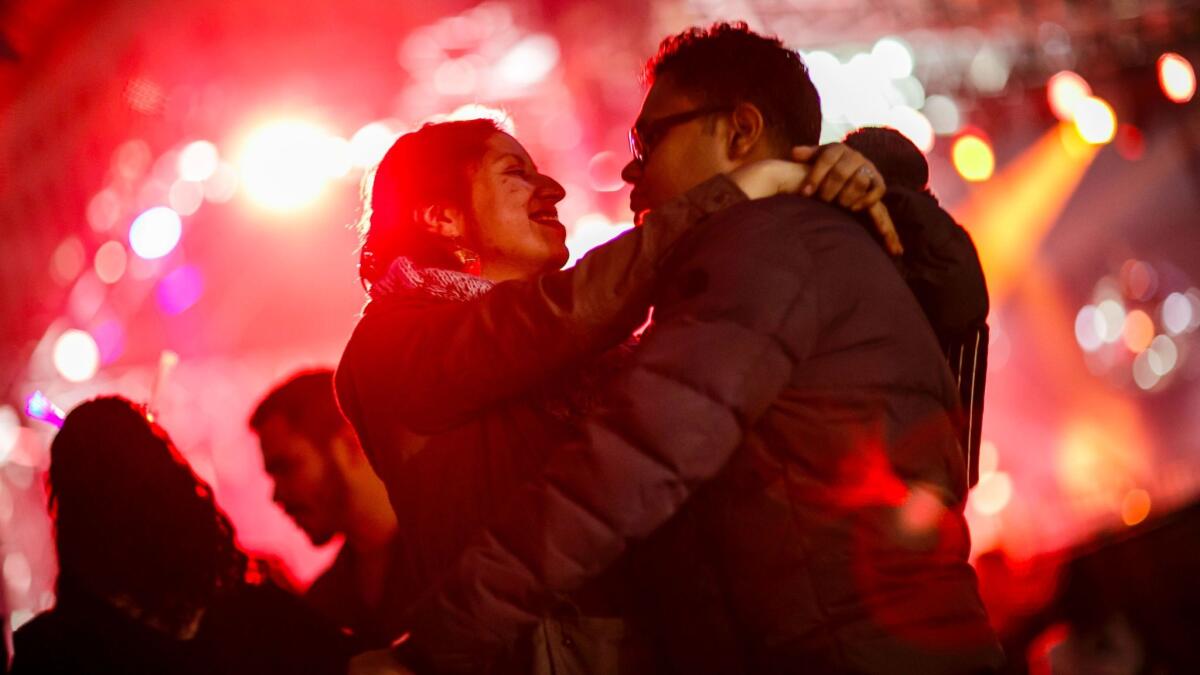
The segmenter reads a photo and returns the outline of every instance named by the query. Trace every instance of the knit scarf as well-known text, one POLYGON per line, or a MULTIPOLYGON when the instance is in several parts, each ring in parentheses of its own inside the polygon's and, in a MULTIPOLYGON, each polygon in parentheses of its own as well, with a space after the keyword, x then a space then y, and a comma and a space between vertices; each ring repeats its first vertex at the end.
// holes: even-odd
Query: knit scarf
MULTIPOLYGON (((534 396, 538 405, 557 418, 566 422, 577 422, 596 407, 599 391, 627 365, 637 344, 637 337, 631 337, 623 343, 586 362, 569 369, 561 378, 542 387, 534 396)), ((468 273, 432 267, 417 267, 410 258, 398 257, 393 261, 384 275, 370 287, 370 298, 375 301, 389 296, 416 295, 458 302, 467 302, 483 296, 495 287, 496 283, 468 273)))

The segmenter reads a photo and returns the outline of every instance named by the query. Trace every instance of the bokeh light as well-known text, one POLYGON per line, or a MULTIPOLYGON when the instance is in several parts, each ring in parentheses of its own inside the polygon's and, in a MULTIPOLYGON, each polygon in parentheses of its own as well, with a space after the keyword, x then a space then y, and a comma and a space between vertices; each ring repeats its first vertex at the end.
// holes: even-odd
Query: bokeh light
POLYGON ((1117 119, 1115 113, 1110 104, 1098 97, 1090 96, 1077 102, 1074 109, 1073 121, 1076 129, 1080 136, 1087 142, 1094 145, 1102 145, 1111 142, 1115 136, 1117 127, 1117 119))
POLYGON ((1167 375, 1175 368, 1178 363, 1179 352, 1175 343, 1170 337, 1163 335, 1155 337, 1148 349, 1146 358, 1148 366, 1156 375, 1163 377, 1167 375))
POLYGON ((19 417, 15 409, 7 405, 0 405, 0 466, 6 461, 19 441, 21 425, 19 417))
POLYGON ((58 373, 66 380, 77 383, 86 381, 92 378, 98 370, 100 359, 99 349, 95 341, 89 333, 76 329, 71 329, 64 332, 55 342, 53 353, 53 362, 58 373))
POLYGON ((621 189, 626 184, 620 175, 627 160, 627 156, 609 151, 602 151, 593 156, 588 162, 588 178, 592 189, 598 192, 613 192, 621 189))
POLYGON ((927 98, 922 111, 932 126, 936 134, 945 136, 957 133, 961 128, 961 115, 958 104, 951 98, 941 95, 932 95, 927 98))
POLYGON ((204 286, 203 277, 199 269, 193 265, 185 265, 164 276, 157 286, 156 294, 158 303, 162 310, 169 315, 178 315, 193 306, 202 297, 204 286))
POLYGON ((128 259, 125 247, 121 242, 111 240, 101 245, 94 256, 94 270, 98 278, 103 282, 112 285, 121 279, 126 270, 128 259))
POLYGON ((569 264, 573 264, 580 258, 593 248, 610 240, 631 227, 632 223, 614 223, 602 214, 594 213, 589 213, 580 217, 570 229, 566 242, 570 255, 569 264))
POLYGON ((1139 354, 1147 349, 1154 338, 1155 328, 1152 318, 1144 311, 1140 309, 1135 309, 1126 315, 1122 331, 1122 337, 1125 345, 1132 353, 1139 354))
POLYGON ((322 128, 309 122, 298 120, 280 120, 264 125, 253 132, 243 147, 239 161, 241 183, 249 197, 260 206, 273 211, 288 212, 310 205, 321 196, 329 180, 348 171, 352 163, 349 143, 340 144, 322 128))
POLYGON ((969 133, 961 136, 954 142, 951 153, 955 168, 964 179, 971 182, 980 182, 988 180, 993 174, 995 167, 995 159, 993 151, 989 142, 980 136, 969 133))
POLYGON ((905 41, 896 37, 884 37, 876 42, 871 53, 874 58, 880 65, 887 76, 893 79, 900 79, 908 77, 913 73, 914 61, 912 50, 905 41))
POLYGON ((121 215, 122 203, 120 197, 114 190, 107 188, 100 191, 89 201, 86 212, 86 218, 91 228, 97 232, 105 232, 112 228, 117 222, 121 215))
POLYGON ((350 148, 351 158, 354 166, 361 168, 373 167, 380 162, 390 147, 394 144, 400 133, 387 123, 382 121, 376 121, 368 124, 359 129, 350 139, 350 148))
POLYGON ((179 214, 168 207, 152 207, 141 214, 133 221, 129 234, 130 245, 135 254, 144 259, 151 260, 166 256, 178 245, 182 232, 182 224, 179 214))
POLYGON ((220 161, 218 149, 213 143, 203 140, 197 140, 185 146, 179 154, 177 161, 177 169, 180 178, 186 181, 202 182, 210 178, 216 171, 220 161))
POLYGON ((552 71, 559 61, 560 51, 558 43, 552 36, 544 34, 535 34, 522 39, 507 52, 495 65, 495 74, 501 83, 516 88, 523 88, 540 82, 552 71))
POLYGON ((230 164, 221 162, 213 176, 204 182, 204 195, 206 200, 213 203, 225 203, 232 199, 236 192, 239 181, 236 168, 230 164))
POLYGON ((114 318, 101 322, 89 331, 98 345, 101 365, 109 365, 118 359, 124 351, 125 345, 125 331, 120 321, 114 318))
POLYGON ((1158 385, 1162 378, 1154 369, 1151 365, 1150 360, 1150 355, 1148 351, 1143 351, 1136 356, 1132 365, 1132 371, 1134 383, 1142 390, 1149 391, 1153 389, 1158 385))
POLYGON ((1196 92, 1196 78, 1194 68, 1186 58, 1176 53, 1166 53, 1159 58, 1157 63, 1158 77, 1161 89, 1170 101, 1181 104, 1190 101, 1196 92))
POLYGON ((1092 92, 1091 87, 1083 77, 1071 71, 1062 71, 1052 76, 1048 81, 1047 90, 1048 103, 1053 114, 1060 120, 1069 122, 1074 120, 1076 106, 1083 100, 1091 96, 1092 92))
POLYGON ((169 189, 167 199, 169 206, 181 216, 193 215, 200 207, 204 201, 205 193, 204 184, 187 180, 181 179, 174 182, 169 189))
POLYGON ((977 512, 983 515, 995 515, 1007 507, 1012 497, 1013 489, 1011 478, 1004 471, 994 471, 985 477, 981 476, 979 483, 971 491, 967 503, 977 512))
POLYGON ((1103 322, 1101 334, 1101 339, 1106 343, 1115 343, 1121 337, 1125 322, 1126 312, 1125 307, 1118 301, 1110 298, 1101 302, 1097 306, 1097 310, 1103 322))
POLYGON ((61 284, 68 284, 77 278, 86 264, 86 253, 82 242, 77 236, 69 236, 62 241, 52 254, 51 263, 51 273, 53 278, 61 284))
POLYGON ((1133 489, 1126 493, 1122 501, 1121 514, 1123 522, 1128 526, 1133 526, 1145 520, 1149 515, 1151 508, 1151 499, 1147 491, 1140 489, 1133 489))
POLYGON ((1075 323, 1075 333, 1077 341, 1082 349, 1088 352, 1094 352, 1104 344, 1105 319, 1093 305, 1086 305, 1078 312, 1075 323))
POLYGON ((1162 322, 1170 335, 1179 335, 1187 331, 1192 325, 1194 320, 1193 305, 1189 298, 1184 293, 1174 292, 1167 296, 1162 305, 1162 322))
POLYGON ((923 152, 928 153, 934 146, 935 133, 932 124, 921 112, 906 106, 895 106, 888 111, 885 120, 885 124, 899 132, 911 141, 923 152))

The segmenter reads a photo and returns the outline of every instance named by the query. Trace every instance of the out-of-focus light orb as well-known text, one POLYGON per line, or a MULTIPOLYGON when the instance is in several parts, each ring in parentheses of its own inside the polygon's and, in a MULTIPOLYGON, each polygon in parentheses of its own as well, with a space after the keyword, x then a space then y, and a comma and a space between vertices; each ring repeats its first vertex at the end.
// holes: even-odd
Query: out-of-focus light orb
POLYGON ((310 205, 320 197, 333 173, 329 161, 336 160, 340 171, 342 161, 335 156, 336 149, 327 132, 315 124, 299 120, 279 120, 265 125, 253 132, 243 147, 239 161, 241 182, 251 200, 266 209, 281 212, 292 211, 310 205))
POLYGON ((0 464, 5 463, 18 443, 21 428, 19 416, 13 407, 6 405, 0 405, 0 464))
POLYGON ((1100 336, 1104 342, 1110 344, 1114 343, 1121 337, 1125 322, 1126 312, 1124 307, 1118 300, 1108 299, 1097 304, 1097 310, 1103 321, 1103 329, 1100 336))
POLYGON ((1103 337, 1105 330, 1105 320, 1093 305, 1086 305, 1078 312, 1075 323, 1075 333, 1077 341, 1082 349, 1088 352, 1093 352, 1099 349, 1104 343, 1103 337))
POLYGON ((51 274, 61 284, 68 284, 77 278, 86 263, 86 253, 82 242, 78 237, 70 236, 61 242, 54 252, 51 259, 51 274))
POLYGON ((1151 366, 1149 352, 1144 350, 1135 357, 1132 366, 1133 379, 1136 385, 1142 390, 1149 391, 1158 385, 1162 378, 1151 366))
POLYGON ((350 152, 353 165, 359 168, 368 168, 377 165, 401 134, 394 129, 387 122, 375 121, 365 125, 357 131, 350 139, 350 152))
POLYGON ((986 476, 993 473, 997 470, 999 462, 999 453, 997 447, 989 440, 984 440, 980 443, 978 463, 978 473, 980 477, 986 476))
POLYGON ((934 95, 927 97, 922 111, 937 135, 951 135, 957 133, 961 128, 961 115, 958 105, 951 98, 941 95, 934 95))
POLYGON ((1009 504, 1013 492, 1011 479, 1004 471, 995 471, 985 478, 981 477, 979 482, 971 491, 967 502, 978 513, 989 516, 997 514, 1009 504))
POLYGON ((1053 114, 1060 120, 1069 122, 1073 120, 1075 108, 1080 102, 1092 95, 1091 87, 1083 77, 1072 71, 1061 71, 1052 76, 1048 81, 1047 90, 1048 103, 1053 114))
POLYGON ((624 187, 625 183, 621 177, 621 173, 626 162, 626 158, 611 151, 602 151, 593 156, 588 162, 588 176, 591 187, 598 192, 614 192, 624 187))
POLYGON ((141 177, 150 166, 153 158, 149 145, 142 139, 132 139, 122 144, 113 152, 112 167, 115 172, 126 180, 132 181, 141 177))
POLYGON ((88 204, 86 211, 86 217, 91 228, 97 232, 104 232, 110 229, 115 225, 121 214, 122 204, 119 196, 113 189, 105 188, 92 197, 88 204))
POLYGON ((126 270, 128 259, 125 247, 120 241, 108 241, 99 247, 94 258, 94 270, 98 278, 103 282, 112 285, 121 279, 126 270))
POLYGON ((9 587, 20 595, 29 592, 32 581, 32 571, 29 563, 25 555, 19 552, 13 552, 5 556, 3 566, 3 576, 9 587))
POLYGON ((1170 335, 1179 335, 1187 331, 1193 323, 1193 304, 1184 293, 1173 292, 1164 300, 1161 311, 1164 325, 1170 335))
POLYGON ((905 41, 896 37, 884 37, 877 41, 872 49, 871 55, 880 65, 887 76, 893 79, 900 79, 908 77, 912 74, 914 65, 914 57, 911 49, 905 41))
POLYGON ((1154 373, 1161 377, 1170 373, 1178 363, 1178 349, 1170 337, 1163 335, 1156 336, 1147 351, 1147 364, 1154 373))
POLYGON ((205 194, 204 184, 181 179, 174 182, 168 190, 167 201, 170 207, 180 215, 185 216, 194 214, 203 203, 205 194))
POLYGON ((614 223, 602 214, 594 213, 589 213, 581 216, 569 230, 566 242, 570 255, 568 264, 572 265, 592 249, 608 241, 632 227, 632 223, 614 223))
POLYGON ((519 88, 530 86, 543 80, 559 62, 560 50, 558 43, 552 36, 545 34, 533 34, 516 43, 496 64, 495 73, 504 84, 519 88))
POLYGON ((1158 274, 1154 267, 1145 261, 1131 259, 1123 263, 1120 274, 1120 281, 1126 297, 1134 300, 1145 301, 1153 297, 1158 288, 1158 274))
POLYGON ((984 45, 972 60, 968 69, 968 78, 977 91, 984 94, 996 94, 1004 90, 1009 80, 1011 69, 1011 64, 1007 55, 992 46, 984 45))
POLYGON ((220 161, 218 149, 213 143, 205 140, 198 140, 188 144, 182 149, 177 160, 177 169, 180 178, 186 181, 203 182, 212 176, 216 171, 220 161))
POLYGON ((59 374, 68 381, 77 383, 86 381, 92 378, 98 370, 100 359, 99 348, 91 335, 84 331, 76 329, 66 330, 56 341, 53 350, 53 362, 59 374))
POLYGON ((326 174, 330 179, 336 179, 344 177, 354 168, 352 147, 349 141, 338 136, 330 136, 326 137, 322 152, 322 159, 327 169, 326 174))
POLYGON ((1118 125, 1115 146, 1119 154, 1128 161, 1136 161, 1144 155, 1145 149, 1145 140, 1142 131, 1132 124, 1124 123, 1118 125))
POLYGON ((166 256, 176 247, 180 240, 182 232, 182 224, 179 214, 168 207, 153 207, 140 214, 132 223, 129 234, 130 245, 135 254, 144 259, 152 260, 166 256))
POLYGON ((225 162, 221 162, 213 176, 204 182, 204 191, 205 199, 213 203, 225 203, 232 199, 238 188, 238 173, 234 166, 225 162))
POLYGON ((1173 102, 1182 104, 1191 100, 1196 90, 1196 77, 1194 69, 1190 62, 1180 54, 1174 53, 1165 53, 1158 59, 1157 67, 1160 86, 1167 98, 1173 102))
POLYGON ((185 265, 164 276, 157 286, 157 300, 163 312, 169 315, 177 315, 192 307, 202 296, 204 287, 202 274, 198 268, 192 265, 185 265))
POLYGON ((470 95, 476 89, 479 78, 477 69, 470 59, 465 58, 449 59, 441 63, 435 70, 432 77, 432 86, 438 94, 449 97, 470 95))
POLYGON ((1087 142, 1094 145, 1103 145, 1112 141, 1115 136, 1117 127, 1117 120, 1115 112, 1107 102, 1097 97, 1090 96, 1083 99, 1076 104, 1073 118, 1075 127, 1080 136, 1087 142))
POLYGON ((884 123, 902 134, 915 144, 923 152, 928 153, 934 147, 935 132, 930 122, 922 113, 907 106, 896 106, 889 111, 884 123))
POLYGON ((961 136, 954 142, 951 153, 954 166, 960 175, 966 180, 972 182, 980 182, 988 180, 994 174, 995 164, 995 157, 990 143, 986 140, 977 135, 968 133, 961 136))
POLYGON ((1122 501, 1121 512, 1123 522, 1128 526, 1133 526, 1139 524, 1147 518, 1151 509, 1151 499, 1148 493, 1142 489, 1133 489, 1126 493, 1122 501))
POLYGON ((1126 315, 1122 331, 1122 337, 1126 347, 1133 353, 1138 354, 1146 350, 1154 338, 1155 328, 1152 318, 1143 310, 1135 309, 1126 315))
POLYGON ((918 79, 912 76, 890 81, 890 86, 895 96, 899 98, 899 103, 918 110, 922 108, 925 104, 927 99, 924 87, 918 79))

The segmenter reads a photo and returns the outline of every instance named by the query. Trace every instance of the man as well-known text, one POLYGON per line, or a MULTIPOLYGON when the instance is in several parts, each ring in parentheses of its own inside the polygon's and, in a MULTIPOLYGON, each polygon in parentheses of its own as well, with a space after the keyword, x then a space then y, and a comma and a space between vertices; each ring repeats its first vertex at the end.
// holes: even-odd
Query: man
POLYGON ((364 647, 386 646, 396 635, 394 613, 385 610, 401 590, 397 577, 396 520, 383 485, 370 466, 349 423, 342 416, 334 396, 331 369, 300 372, 274 388, 257 407, 248 423, 259 437, 265 469, 275 483, 273 498, 317 547, 340 535, 345 539, 335 562, 312 584, 305 596, 311 605, 360 638, 364 647))
MULTIPOLYGON (((556 593, 573 589, 626 552, 644 580, 645 618, 657 631, 665 673, 966 673, 995 671, 1003 658, 978 596, 962 510, 968 478, 952 418, 960 406, 943 354, 912 293, 870 235, 843 213, 804 197, 782 196, 728 207, 688 234, 660 273, 654 326, 583 429, 583 439, 556 452, 543 475, 471 545, 436 593, 424 598, 407 617, 410 636, 393 650, 394 658, 417 672, 478 672, 551 604, 556 593)), ((755 160, 786 157, 788 147, 815 144, 821 124, 819 100, 798 54, 739 25, 722 24, 668 38, 648 68, 651 86, 632 134, 635 158, 626 169, 634 211, 648 209, 755 160)), ((830 167, 818 162, 813 183, 830 167)))

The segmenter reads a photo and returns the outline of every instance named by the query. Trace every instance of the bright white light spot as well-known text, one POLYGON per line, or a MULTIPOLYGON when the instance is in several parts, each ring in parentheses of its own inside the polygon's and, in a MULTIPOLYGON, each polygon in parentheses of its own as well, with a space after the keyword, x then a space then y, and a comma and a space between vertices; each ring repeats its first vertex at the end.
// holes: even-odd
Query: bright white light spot
POLYGON ((261 206, 270 210, 283 212, 295 210, 310 205, 321 196, 331 176, 349 163, 349 153, 347 149, 344 163, 338 156, 337 145, 323 129, 311 123, 295 120, 281 120, 266 125, 253 133, 243 148, 239 163, 242 183, 251 199, 261 206), (338 165, 332 168, 329 163, 332 158, 338 165))
POLYGON ((1178 350, 1174 342, 1168 337, 1164 335, 1156 336, 1147 351, 1147 362, 1151 370, 1158 376, 1165 376, 1173 370, 1178 362, 1178 350))
POLYGON ((934 146, 934 130, 928 119, 919 112, 906 106, 898 106, 891 109, 886 116, 886 125, 891 127, 898 131, 910 140, 923 152, 928 153, 934 146))
POLYGON ((900 79, 908 77, 912 74, 914 64, 912 51, 906 42, 898 38, 892 37, 885 37, 876 42, 872 50, 872 55, 882 67, 887 76, 893 79, 900 79))
POLYGON ((495 68, 497 76, 504 82, 515 87, 526 87, 540 82, 552 71, 559 61, 560 51, 557 41, 551 35, 537 34, 527 37, 519 42, 506 54, 500 59, 495 68))
POLYGON ((13 407, 3 404, 0 408, 0 465, 6 461, 16 446, 19 439, 21 426, 19 416, 13 407))
POLYGON ((1048 102, 1052 112, 1059 119, 1063 121, 1072 121, 1074 117, 1074 111, 1079 102, 1092 95, 1092 90, 1087 81, 1079 75, 1071 71, 1062 71, 1050 77, 1047 87, 1048 102))
POLYGON ((1184 57, 1175 53, 1166 53, 1160 57, 1157 64, 1158 68, 1160 86, 1167 98, 1173 102, 1182 104, 1191 100, 1196 90, 1196 75, 1191 63, 1184 57))
POLYGON ((29 591, 32 581, 32 571, 26 557, 21 552, 14 552, 5 556, 3 567, 4 577, 10 588, 19 594, 23 594, 29 591))
POLYGON ((988 440, 983 440, 980 444, 978 463, 978 474, 981 478, 995 472, 998 467, 999 461, 999 454, 995 444, 988 440))
POLYGON ((199 140, 187 145, 179 154, 177 167, 180 178, 187 181, 202 182, 211 177, 216 171, 219 164, 219 154, 215 145, 209 141, 199 140))
POLYGON ((596 213, 589 213, 580 217, 569 231, 566 243, 570 252, 570 258, 567 265, 572 265, 580 258, 593 248, 606 242, 632 227, 632 223, 614 223, 608 220, 604 215, 596 213))
POLYGON ((1151 366, 1149 352, 1148 350, 1140 353, 1134 359, 1132 368, 1133 372, 1133 378, 1138 387, 1144 390, 1148 391, 1155 387, 1162 378, 1151 366))
POLYGON ((1078 344, 1086 351, 1093 352, 1100 348, 1104 342, 1103 336, 1105 332, 1106 321, 1093 305, 1086 305, 1078 312, 1075 323, 1075 333, 1078 344))
POLYGON ((350 141, 351 158, 354 166, 361 168, 368 168, 377 165, 401 134, 386 122, 376 121, 368 124, 359 129, 352 137, 350 141))
POLYGON ((179 215, 169 207, 153 207, 140 214, 132 223, 129 234, 130 245, 136 255, 145 259, 156 259, 166 256, 177 246, 182 233, 182 224, 179 215))
POLYGON ((354 168, 352 148, 349 140, 336 136, 328 136, 323 144, 321 160, 326 168, 326 175, 331 179, 336 179, 344 177, 354 168))
POLYGON ((1170 335, 1179 335, 1187 331, 1193 320, 1193 306, 1185 294, 1173 291, 1164 301, 1162 307, 1162 317, 1164 325, 1170 335))
POLYGON ((924 87, 918 79, 912 76, 892 81, 889 84, 893 92, 894 96, 898 98, 895 103, 903 104, 914 109, 920 109, 926 104, 926 93, 924 87))
POLYGON ((923 112, 937 135, 951 135, 957 133, 961 128, 961 117, 958 105, 950 97, 939 95, 927 96, 923 112))
POLYGON ((1092 96, 1079 101, 1075 106, 1073 119, 1079 135, 1087 142, 1094 145, 1102 145, 1111 142, 1115 136, 1117 125, 1117 119, 1114 111, 1108 103, 1102 99, 1092 96))
POLYGON ((1012 483, 1010 477, 1004 471, 997 471, 992 473, 985 478, 981 477, 979 482, 971 491, 967 502, 977 512, 983 515, 995 515, 1004 509, 1010 502, 1012 495, 1012 483))
POLYGON ((1121 338, 1126 315, 1126 310, 1120 302, 1112 299, 1101 301, 1097 307, 1098 312, 1104 322, 1100 334, 1102 341, 1111 345, 1121 338))
POLYGON ((99 348, 92 336, 83 330, 71 329, 64 332, 56 341, 53 352, 53 361, 56 369, 63 378, 71 382, 83 382, 92 378, 98 370, 100 359, 99 348))
POLYGON ((35 614, 32 610, 26 609, 19 609, 13 611, 10 616, 11 629, 15 631, 34 618, 35 614))
POLYGON ((182 216, 192 215, 197 211, 204 201, 204 184, 181 179, 174 182, 169 189, 167 200, 171 208, 182 216))
POLYGON ((94 270, 98 278, 106 284, 114 284, 124 275, 128 261, 127 253, 124 245, 118 241, 107 241, 97 250, 94 260, 94 270))

